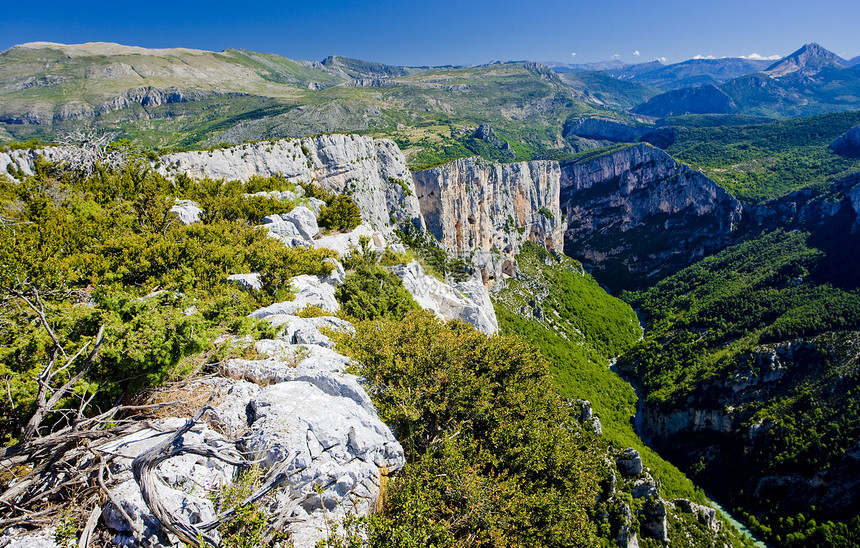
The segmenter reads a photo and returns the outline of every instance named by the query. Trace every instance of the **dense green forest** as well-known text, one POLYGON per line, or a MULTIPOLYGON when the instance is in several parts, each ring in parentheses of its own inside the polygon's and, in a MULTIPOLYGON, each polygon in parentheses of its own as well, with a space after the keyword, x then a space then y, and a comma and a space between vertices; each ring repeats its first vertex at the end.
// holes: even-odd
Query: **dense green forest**
POLYGON ((826 252, 813 246, 819 240, 809 233, 774 231, 734 246, 681 271, 646 290, 621 296, 643 314, 648 326, 647 335, 619 360, 619 368, 643 387, 651 418, 699 408, 718 418, 718 424, 677 435, 667 427, 651 426, 658 447, 702 484, 741 511, 766 539, 798 545, 828 536, 837 545, 848 541, 857 519, 855 494, 838 486, 853 476, 854 459, 849 454, 860 439, 860 369, 855 348, 860 340, 860 291, 829 284, 826 252), (805 497, 792 497, 789 492, 804 488, 805 497), (825 487, 816 483, 816 476, 832 483, 825 487))
POLYGON ((715 125, 714 120, 722 117, 682 117, 666 120, 677 129, 677 140, 665 150, 679 160, 703 172, 728 190, 741 201, 759 203, 778 198, 796 190, 809 187, 820 190, 851 173, 860 171, 860 159, 841 156, 828 148, 832 141, 860 122, 860 112, 844 112, 765 123, 715 125))

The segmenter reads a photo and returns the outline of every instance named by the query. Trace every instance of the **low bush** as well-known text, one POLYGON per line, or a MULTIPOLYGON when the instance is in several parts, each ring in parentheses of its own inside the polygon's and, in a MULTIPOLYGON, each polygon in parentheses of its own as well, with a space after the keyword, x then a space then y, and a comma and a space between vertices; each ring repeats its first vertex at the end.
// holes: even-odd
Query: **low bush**
POLYGON ((318 218, 319 225, 324 228, 331 230, 337 230, 343 232, 355 229, 361 222, 361 213, 359 208, 352 198, 345 195, 338 195, 331 200, 320 211, 318 218))
POLYGON ((337 287, 335 291, 335 297, 341 305, 343 312, 350 316, 359 320, 366 320, 382 318, 398 319, 403 317, 407 312, 418 308, 417 304, 398 278, 382 267, 374 265, 361 265, 352 273, 345 278, 344 283, 337 287))
POLYGON ((468 539, 469 545, 516 546, 575 546, 596 544, 595 531, 587 516, 596 496, 599 459, 592 452, 595 442, 577 425, 551 383, 546 363, 536 349, 513 337, 487 337, 461 321, 442 323, 429 311, 412 311, 402 320, 357 321, 355 336, 338 336, 337 347, 362 364, 360 373, 368 379, 380 417, 395 430, 406 452, 408 465, 389 485, 382 513, 369 520, 370 546, 460 546, 468 539))

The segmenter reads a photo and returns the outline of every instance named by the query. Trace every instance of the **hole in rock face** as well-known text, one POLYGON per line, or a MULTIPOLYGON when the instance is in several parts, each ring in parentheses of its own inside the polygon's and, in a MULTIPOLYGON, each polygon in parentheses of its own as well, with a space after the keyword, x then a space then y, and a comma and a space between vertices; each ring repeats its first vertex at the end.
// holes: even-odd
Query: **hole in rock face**
POLYGON ((502 273, 509 276, 513 276, 515 273, 515 266, 513 262, 509 260, 505 260, 502 265, 502 273))

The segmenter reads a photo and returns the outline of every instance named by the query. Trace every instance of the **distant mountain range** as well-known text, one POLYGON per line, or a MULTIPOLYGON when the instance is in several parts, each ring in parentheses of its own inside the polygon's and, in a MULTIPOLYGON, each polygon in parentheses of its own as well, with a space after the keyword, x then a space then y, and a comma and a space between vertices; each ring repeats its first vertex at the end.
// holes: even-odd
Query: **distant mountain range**
POLYGON ((150 147, 187 147, 337 132, 371 133, 395 138, 407 154, 451 146, 461 155, 470 154, 463 144, 481 123, 489 123, 505 140, 523 144, 520 155, 532 156, 535 151, 563 147, 562 127, 567 118, 603 111, 584 94, 564 83, 555 72, 536 62, 495 63, 477 67, 397 67, 332 55, 321 62, 298 61, 275 55, 230 48, 220 53, 186 49, 146 49, 106 43, 71 45, 32 42, 0 52, 0 142, 37 138, 48 140, 79 127, 110 130, 150 147))
MULTIPOLYGON (((855 60, 847 61, 815 43, 805 45, 793 53, 758 71, 740 75, 722 82, 709 82, 699 86, 688 86, 672 89, 633 108, 633 112, 658 117, 674 116, 686 114, 747 114, 777 117, 802 116, 860 108, 860 67, 855 60)), ((722 66, 729 66, 728 60, 723 60, 722 66)), ((743 70, 739 63, 736 70, 743 70)))
POLYGON ((553 157, 601 144, 572 137, 562 130, 587 115, 638 123, 660 118, 689 114, 739 114, 771 117, 802 116, 826 112, 860 109, 860 57, 847 61, 812 43, 776 62, 736 58, 694 59, 666 66, 659 61, 630 65, 618 61, 573 65, 528 62, 496 62, 481 66, 405 67, 332 56, 318 62, 293 60, 277 55, 232 48, 219 53, 182 48, 150 49, 106 43, 69 45, 39 42, 25 44, 0 52, 0 143, 37 137, 47 141, 75 129, 106 129, 151 147, 191 147, 334 132, 361 132, 394 138, 418 165, 432 164, 444 158, 486 152, 486 144, 472 135, 481 124, 489 124, 499 136, 498 159, 553 157))

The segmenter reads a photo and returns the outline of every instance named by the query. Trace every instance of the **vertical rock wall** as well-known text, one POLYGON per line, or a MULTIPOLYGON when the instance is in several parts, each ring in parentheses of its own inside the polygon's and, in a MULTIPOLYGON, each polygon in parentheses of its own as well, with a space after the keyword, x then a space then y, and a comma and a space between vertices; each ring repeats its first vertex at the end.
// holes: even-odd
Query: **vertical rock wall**
POLYGON ((562 166, 560 205, 566 216, 565 253, 603 272, 604 277, 623 287, 638 279, 659 277, 679 268, 686 266, 727 245, 730 234, 741 217, 742 205, 724 189, 701 173, 675 160, 663 151, 648 145, 636 145, 623 150, 578 163, 562 166))
POLYGON ((553 251, 561 251, 563 247, 564 221, 559 202, 561 172, 558 163, 550 161, 538 161, 504 164, 491 163, 476 157, 457 160, 439 167, 413 173, 415 187, 427 228, 448 250, 461 257, 470 257, 482 271, 484 283, 489 286, 507 275, 513 275, 516 267, 515 256, 525 241, 535 242, 553 251))

